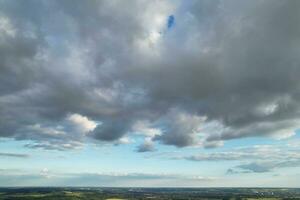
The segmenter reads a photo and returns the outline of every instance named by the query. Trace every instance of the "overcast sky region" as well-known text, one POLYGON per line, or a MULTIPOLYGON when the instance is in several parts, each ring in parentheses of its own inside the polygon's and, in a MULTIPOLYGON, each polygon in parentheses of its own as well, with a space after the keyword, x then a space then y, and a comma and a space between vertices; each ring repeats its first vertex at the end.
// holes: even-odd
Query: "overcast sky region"
POLYGON ((300 187, 300 1, 294 0, 97 0, 0 0, 0 186, 87 186, 204 187, 232 186, 259 187, 300 187))

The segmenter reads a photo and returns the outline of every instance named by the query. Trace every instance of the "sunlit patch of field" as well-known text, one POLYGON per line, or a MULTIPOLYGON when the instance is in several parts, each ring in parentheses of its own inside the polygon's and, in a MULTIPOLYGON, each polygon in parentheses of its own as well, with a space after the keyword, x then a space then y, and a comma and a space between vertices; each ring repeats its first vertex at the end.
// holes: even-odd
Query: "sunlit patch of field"
POLYGON ((69 196, 70 198, 70 196, 75 197, 81 197, 84 195, 80 192, 76 192, 66 191, 64 192, 65 196, 69 196))
POLYGON ((281 200, 281 198, 246 198, 246 200, 281 200))
POLYGON ((125 200, 127 199, 114 198, 110 198, 108 199, 105 200, 125 200))
POLYGON ((29 197, 32 198, 39 198, 46 197, 49 195, 47 194, 14 194, 16 195, 11 195, 11 197, 18 198, 26 198, 24 197, 29 198, 29 197))

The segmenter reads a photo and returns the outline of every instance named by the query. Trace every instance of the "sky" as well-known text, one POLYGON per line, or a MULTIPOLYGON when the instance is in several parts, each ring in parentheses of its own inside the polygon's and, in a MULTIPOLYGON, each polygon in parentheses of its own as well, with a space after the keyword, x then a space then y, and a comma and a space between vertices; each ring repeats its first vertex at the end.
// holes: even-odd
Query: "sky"
POLYGON ((300 23, 300 1, 290 0, 146 0, 87 0, 0 0, 0 186, 104 186, 127 187, 300 187, 300 23))

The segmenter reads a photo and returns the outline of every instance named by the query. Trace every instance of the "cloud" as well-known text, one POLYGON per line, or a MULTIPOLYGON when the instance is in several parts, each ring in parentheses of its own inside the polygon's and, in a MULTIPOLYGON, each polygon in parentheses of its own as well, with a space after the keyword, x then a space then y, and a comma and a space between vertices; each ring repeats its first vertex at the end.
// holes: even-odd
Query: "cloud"
POLYGON ((253 162, 236 166, 237 169, 241 169, 248 170, 248 172, 261 173, 266 172, 270 172, 275 170, 279 168, 297 167, 300 166, 300 159, 298 158, 289 158, 281 161, 275 160, 277 161, 263 161, 253 162))
POLYGON ((93 121, 88 119, 87 117, 77 114, 71 114, 67 119, 72 123, 79 129, 78 131, 86 133, 93 131, 97 126, 97 123, 93 121))
POLYGON ((27 158, 31 156, 27 154, 12 153, 0 152, 0 157, 7 157, 22 158, 27 158))
POLYGON ((33 149, 37 149, 52 150, 57 150, 62 151, 71 150, 82 149, 84 144, 82 142, 76 141, 69 141, 67 142, 63 139, 60 139, 56 140, 51 140, 47 142, 37 141, 39 142, 28 143, 23 146, 25 147, 33 149))
POLYGON ((297 146, 292 146, 291 148, 287 148, 285 143, 280 145, 257 145, 250 147, 240 147, 225 151, 218 151, 210 153, 204 153, 193 155, 181 155, 177 153, 173 155, 172 154, 166 155, 165 159, 185 160, 197 162, 225 162, 232 163, 234 167, 232 167, 227 170, 227 174, 248 173, 253 173, 251 172, 259 173, 270 172, 282 168, 296 167, 300 166, 300 155, 297 153, 299 150, 297 146), (238 162, 239 164, 235 164, 238 162))
POLYGON ((126 119, 113 119, 111 120, 105 121, 93 131, 94 138, 98 139, 99 140, 111 142, 109 141, 115 141, 123 137, 129 130, 129 122, 126 121, 126 119))
POLYGON ((184 159, 194 161, 221 161, 250 160, 262 160, 260 161, 268 160, 270 161, 275 160, 296 159, 297 161, 300 157, 297 153, 296 153, 298 149, 297 147, 293 148, 286 148, 284 143, 283 145, 256 145, 248 147, 242 147, 232 148, 231 150, 223 151, 218 151, 210 153, 204 153, 195 155, 187 156, 183 156, 173 157, 179 159, 184 159))
POLYGON ((165 144, 174 145, 178 147, 182 147, 195 145, 199 144, 200 141, 198 140, 197 135, 200 131, 200 126, 205 123, 206 117, 202 117, 197 115, 193 115, 188 113, 185 113, 181 111, 176 109, 172 109, 168 115, 166 116, 165 123, 167 125, 162 135, 155 136, 155 140, 157 140, 161 141, 165 144))
POLYGON ((51 178, 51 174, 50 176, 49 171, 47 168, 44 168, 40 171, 40 175, 46 178, 51 178))
POLYGON ((152 128, 151 125, 152 124, 148 121, 143 121, 139 120, 141 121, 137 121, 135 122, 137 123, 133 124, 132 131, 139 135, 145 135, 145 136, 153 138, 153 137, 161 135, 161 130, 156 128, 152 128))
POLYGON ((152 138, 147 137, 146 139, 145 137, 144 143, 138 146, 136 151, 141 153, 146 152, 150 152, 155 151, 154 142, 153 143, 152 138))
POLYGON ((190 1, 186 3, 166 1, 133 1, 125 3, 121 1, 91 1, 87 2, 66 0, 58 1, 29 1, 23 4, 13 0, 0 2, 0 136, 31 141, 28 147, 44 147, 48 149, 71 149, 84 145, 88 139, 114 143, 124 137, 136 133, 137 129, 147 137, 151 136, 153 142, 180 147, 194 146, 210 148, 220 146, 228 140, 249 137, 272 137, 279 139, 290 137, 300 128, 299 59, 298 41, 300 33, 299 18, 299 2, 290 0, 284 1, 276 0, 241 2, 236 0, 222 1, 190 1), (143 126, 137 127, 139 122, 147 123, 143 126), (168 25, 171 30, 165 31, 168 25))
POLYGON ((117 140, 119 141, 116 141, 115 145, 128 144, 130 144, 136 142, 132 139, 128 137, 125 136, 119 139, 117 140))
POLYGON ((246 169, 244 170, 249 170, 250 172, 254 172, 259 173, 268 172, 274 167, 272 163, 250 163, 248 164, 238 165, 237 168, 246 169))
POLYGON ((16 138, 17 140, 29 139, 32 141, 24 146, 26 147, 31 148, 40 148, 50 150, 65 150, 78 149, 82 148, 86 136, 94 130, 98 125, 95 121, 91 120, 86 117, 79 114, 72 114, 67 116, 58 123, 44 125, 40 124, 27 125, 23 130, 19 132, 16 138))

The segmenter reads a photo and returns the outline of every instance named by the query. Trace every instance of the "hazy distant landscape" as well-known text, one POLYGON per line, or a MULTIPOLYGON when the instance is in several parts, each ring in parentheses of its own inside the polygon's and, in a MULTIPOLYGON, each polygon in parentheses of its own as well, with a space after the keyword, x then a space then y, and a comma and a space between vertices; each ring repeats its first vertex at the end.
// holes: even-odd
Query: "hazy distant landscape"
POLYGON ((118 200, 127 199, 136 200, 140 199, 177 200, 183 200, 190 199, 188 200, 204 199, 227 200, 261 200, 300 199, 300 189, 278 188, 87 188, 67 188, 0 188, 0 200, 13 200, 22 199, 29 200, 36 199, 47 200, 53 199, 58 200, 62 199, 67 200, 79 200, 83 199, 92 200, 118 200))

